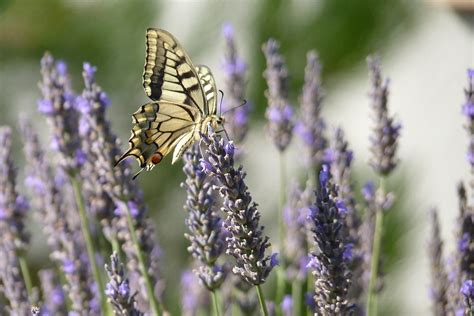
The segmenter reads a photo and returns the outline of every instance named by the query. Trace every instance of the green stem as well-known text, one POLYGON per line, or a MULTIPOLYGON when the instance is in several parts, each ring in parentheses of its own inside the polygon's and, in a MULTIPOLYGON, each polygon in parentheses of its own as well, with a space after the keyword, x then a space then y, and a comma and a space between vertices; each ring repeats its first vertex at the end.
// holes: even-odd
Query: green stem
POLYGON ((92 273, 94 279, 98 287, 98 293, 102 310, 106 312, 106 314, 111 314, 110 306, 108 305, 105 297, 104 286, 98 267, 95 255, 96 251, 89 230, 89 223, 87 215, 85 209, 83 198, 81 193, 80 184, 74 175, 70 177, 70 178, 73 189, 78 210, 81 222, 81 226, 82 232, 85 242, 89 260, 91 265, 92 273))
POLYGON ((264 295, 262 290, 260 286, 261 285, 256 285, 257 292, 260 305, 262 314, 264 316, 268 316, 268 312, 266 304, 264 295))
POLYGON ((33 298, 33 288, 31 278, 26 260, 25 255, 21 254, 18 259, 19 259, 19 263, 21 271, 25 284, 29 299, 30 299, 30 303, 36 303, 31 301, 33 298))
POLYGON ((305 281, 301 281, 297 280, 292 283, 292 293, 293 309, 294 315, 305 315, 304 292, 305 285, 305 281))
POLYGON ((211 291, 212 301, 213 301, 214 315, 216 316, 220 316, 219 305, 217 294, 217 290, 213 290, 215 291, 211 291))
POLYGON ((135 227, 133 223, 133 220, 130 213, 130 209, 127 203, 123 202, 126 209, 126 213, 127 221, 132 241, 134 245, 137 255, 139 263, 140 270, 143 278, 145 282, 145 285, 149 299, 150 306, 152 315, 162 315, 162 309, 156 299, 150 279, 147 270, 144 257, 136 234, 135 227))
MULTIPOLYGON (((377 315, 377 291, 376 287, 378 276, 378 270, 380 258, 382 240, 383 228, 383 224, 384 210, 377 207, 374 232, 372 252, 370 272, 370 277, 368 290, 367 305, 367 316, 373 316, 377 315)), ((385 194, 385 178, 382 176, 380 179, 380 189, 383 195, 385 194)))
POLYGON ((286 192, 286 174, 285 155, 283 151, 280 151, 279 156, 280 181, 279 196, 279 212, 278 216, 279 230, 279 250, 281 259, 281 266, 277 270, 277 284, 275 302, 277 305, 281 302, 285 293, 286 284, 283 269, 285 268, 284 247, 285 230, 284 221, 284 211, 286 192))

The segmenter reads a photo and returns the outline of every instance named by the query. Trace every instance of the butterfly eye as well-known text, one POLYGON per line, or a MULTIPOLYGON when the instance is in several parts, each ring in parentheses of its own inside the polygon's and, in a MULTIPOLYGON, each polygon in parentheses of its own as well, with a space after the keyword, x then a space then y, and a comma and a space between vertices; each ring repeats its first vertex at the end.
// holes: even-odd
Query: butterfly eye
POLYGON ((153 163, 155 165, 161 162, 161 161, 163 157, 164 156, 160 153, 155 153, 151 158, 151 163, 153 163))

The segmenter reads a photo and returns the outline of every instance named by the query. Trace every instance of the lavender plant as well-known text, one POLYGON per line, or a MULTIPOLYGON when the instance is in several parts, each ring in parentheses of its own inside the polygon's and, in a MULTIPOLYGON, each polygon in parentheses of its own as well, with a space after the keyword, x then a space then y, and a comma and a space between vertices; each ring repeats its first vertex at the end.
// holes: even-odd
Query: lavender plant
MULTIPOLYGON (((385 179, 393 170, 396 166, 398 161, 395 155, 397 148, 401 125, 394 120, 388 113, 388 80, 384 80, 382 76, 379 57, 368 57, 368 63, 372 86, 369 94, 371 99, 371 105, 374 112, 375 125, 373 129, 373 134, 370 138, 371 144, 370 150, 372 155, 370 159, 369 163, 380 179, 380 195, 385 196, 385 179)), ((370 276, 367 297, 367 311, 369 316, 377 314, 377 282, 383 230, 383 226, 384 208, 381 208, 376 202, 375 222, 370 264, 370 276)))
POLYGON ((216 291, 219 289, 226 276, 226 272, 223 266, 217 263, 218 258, 225 252, 224 236, 224 232, 222 228, 222 220, 217 213, 212 192, 212 183, 210 179, 202 169, 200 162, 202 158, 199 147, 196 144, 185 153, 183 158, 185 163, 183 169, 186 176, 186 181, 180 185, 187 190, 187 200, 184 208, 189 212, 185 222, 190 232, 184 236, 189 240, 191 244, 188 248, 188 252, 199 262, 199 267, 195 270, 202 284, 212 293, 214 305, 215 313, 219 314, 218 304, 216 291))
POLYGON ((316 203, 311 209, 310 218, 314 225, 312 231, 317 249, 312 255, 309 265, 315 278, 315 293, 314 298, 316 305, 316 310, 315 315, 321 315, 350 314, 352 307, 349 303, 348 298, 348 294, 351 276, 348 268, 348 264, 352 256, 350 244, 348 242, 345 221, 347 210, 342 199, 339 198, 336 186, 331 182, 329 168, 327 165, 323 165, 320 173, 319 180, 320 186, 316 195, 316 203))
POLYGON ((29 309, 29 293, 31 296, 32 286, 28 268, 25 257, 25 253, 29 240, 29 236, 25 228, 25 219, 28 206, 24 197, 18 194, 16 183, 16 172, 11 155, 11 150, 12 138, 10 128, 6 127, 0 127, 0 229, 2 236, 0 243, 0 277, 1 285, 0 290, 8 300, 11 315, 21 315, 26 313, 29 309))
POLYGON ((260 215, 257 209, 257 204, 252 199, 244 180, 245 174, 241 167, 235 170, 234 163, 235 148, 232 142, 225 143, 223 139, 211 131, 209 137, 201 134, 201 146, 207 147, 206 154, 201 161, 204 170, 207 174, 215 177, 219 182, 217 189, 224 200, 222 210, 227 216, 223 225, 230 235, 226 238, 227 246, 226 253, 233 256, 236 261, 232 271, 248 283, 256 286, 259 295, 261 308, 264 315, 268 315, 260 285, 264 282, 277 262, 275 253, 268 257, 264 252, 270 245, 269 238, 263 235, 263 227, 259 225, 260 215))
POLYGON ((230 23, 226 23, 222 29, 222 33, 225 39, 225 50, 222 65, 225 74, 226 98, 223 102, 223 111, 226 121, 225 126, 229 133, 232 140, 237 144, 241 144, 247 135, 248 127, 248 118, 250 110, 250 103, 245 103, 246 76, 247 66, 244 60, 239 56, 236 45, 234 29, 230 23))
MULTIPOLYGON (((376 314, 376 295, 382 286, 380 253, 384 212, 391 208, 393 195, 385 191, 384 179, 392 173, 398 162, 396 155, 400 126, 388 113, 388 82, 382 78, 379 59, 369 59, 372 84, 371 97, 376 124, 371 139, 371 165, 381 182, 379 186, 370 183, 363 188, 365 218, 361 221, 351 178, 352 153, 341 129, 336 129, 331 141, 326 137, 325 122, 321 116, 322 93, 319 61, 315 52, 309 52, 305 74, 305 84, 300 98, 302 116, 295 130, 303 139, 311 171, 321 169, 318 183, 309 179, 304 190, 295 185, 290 191, 286 207, 279 218, 283 263, 279 270, 293 286, 277 283, 277 290, 265 299, 262 287, 277 263, 277 254, 268 255, 270 243, 260 223, 260 214, 246 184, 244 168, 235 166, 236 149, 232 141, 226 141, 212 131, 186 153, 184 159, 186 202, 189 252, 194 259, 191 266, 198 277, 189 271, 182 276, 181 315, 196 315, 211 312, 209 294, 222 289, 224 300, 213 294, 213 314, 220 315, 221 307, 228 316, 238 307, 243 315, 255 315, 259 301, 263 315, 306 315, 308 310, 317 315, 376 314), (228 275, 225 253, 233 258, 232 275, 228 275), (369 294, 366 307, 359 298, 364 293, 369 294), (303 303, 307 290, 311 292, 306 307, 303 303), (307 268, 312 270, 314 282, 308 277, 307 268)), ((15 315, 63 315, 162 315, 166 312, 163 306, 163 282, 160 272, 160 249, 154 238, 154 226, 149 219, 142 192, 132 177, 130 165, 126 162, 114 167, 121 152, 119 140, 113 132, 106 114, 110 101, 95 80, 96 68, 86 62, 83 67, 84 89, 79 97, 73 93, 64 62, 57 62, 47 53, 42 61, 41 99, 38 110, 45 115, 52 128, 54 153, 45 153, 31 124, 22 119, 19 123, 27 159, 26 182, 31 203, 20 195, 11 156, 11 130, 0 127, 0 227, 3 233, 0 243, 0 292, 8 304, 7 309, 0 305, 0 312, 15 315), (36 299, 24 259, 28 238, 24 225, 28 203, 43 229, 55 268, 41 271, 38 278, 43 300, 36 299), (105 269, 99 270, 103 253, 109 253, 111 248, 115 251, 105 269), (107 285, 101 289, 101 282, 108 275, 107 285), (109 304, 103 305, 106 296, 109 304)), ((442 256, 442 243, 437 215, 431 212, 432 232, 429 250, 433 276, 432 293, 434 315, 473 314, 473 241, 474 221, 472 201, 474 183, 472 179, 467 191, 462 183, 458 189, 460 209, 456 253, 448 274, 442 256)), ((268 130, 282 156, 292 139, 293 120, 288 87, 288 72, 276 42, 270 39, 264 46, 267 68, 264 75, 268 83, 268 130)), ((235 107, 244 96, 246 66, 236 53, 233 30, 228 25, 224 29, 227 47, 224 63, 229 100, 225 107, 235 107)), ((474 71, 470 69, 463 113, 468 120, 467 128, 470 139, 467 157, 474 175, 474 71)), ((248 107, 228 112, 228 122, 235 141, 242 142, 247 131, 248 107)), ((285 181, 282 181, 281 206, 285 195, 285 181)))
POLYGON ((41 64, 42 81, 40 87, 43 97, 39 102, 39 111, 45 115, 51 127, 53 134, 53 142, 54 148, 58 151, 60 159, 60 164, 64 171, 68 174, 70 182, 74 191, 78 213, 80 218, 82 232, 93 276, 97 286, 102 309, 106 310, 107 306, 103 292, 104 287, 96 260, 96 250, 89 230, 90 224, 86 212, 80 184, 78 177, 79 171, 85 161, 86 157, 81 147, 81 143, 79 135, 79 114, 74 102, 76 97, 73 94, 69 80, 66 64, 61 61, 55 62, 53 58, 50 54, 46 53, 42 59, 41 64))
POLYGON ((115 315, 132 316, 139 316, 146 315, 137 309, 137 305, 135 298, 136 293, 132 293, 130 288, 129 281, 125 274, 123 266, 118 257, 117 253, 113 253, 110 258, 111 259, 110 266, 106 264, 105 267, 110 281, 107 283, 105 292, 108 297, 108 299, 114 308, 115 315))
POLYGON ((328 142, 324 134, 326 125, 321 115, 322 102, 324 94, 321 83, 321 66, 318 55, 314 50, 307 53, 307 64, 305 70, 305 79, 304 84, 300 98, 300 114, 299 119, 295 127, 295 131, 300 137, 304 145, 306 153, 305 157, 307 165, 310 171, 309 176, 314 185, 317 184, 315 180, 319 169, 323 161, 323 156, 328 142))
POLYGON ((28 162, 28 177, 25 182, 32 193, 32 206, 36 211, 36 218, 40 222, 47 240, 48 245, 51 251, 50 258, 57 264, 59 269, 66 280, 65 289, 71 303, 71 310, 75 312, 88 311, 92 314, 94 313, 90 303, 94 299, 94 294, 91 288, 93 284, 90 268, 81 232, 68 221, 69 217, 67 210, 71 208, 66 203, 62 188, 68 184, 62 177, 55 177, 42 149, 37 136, 29 122, 24 119, 20 123, 23 139, 25 156, 29 157, 28 162))
POLYGON ((141 190, 132 181, 132 173, 129 164, 125 162, 114 168, 115 162, 120 156, 121 152, 119 140, 112 131, 106 116, 106 110, 110 102, 107 96, 96 82, 95 77, 97 68, 85 62, 83 73, 85 88, 81 96, 76 101, 77 107, 81 113, 80 126, 83 140, 82 144, 88 154, 82 170, 83 174, 86 195, 89 194, 89 201, 97 203, 92 205, 99 216, 103 229, 104 234, 112 244, 115 251, 120 252, 118 241, 123 242, 122 248, 128 259, 127 263, 132 290, 138 291, 137 300, 141 308, 159 315, 162 308, 156 298, 161 299, 163 288, 159 266, 159 255, 161 251, 154 239, 155 228, 148 217, 141 190), (100 170, 99 175, 95 174, 94 170, 100 170))

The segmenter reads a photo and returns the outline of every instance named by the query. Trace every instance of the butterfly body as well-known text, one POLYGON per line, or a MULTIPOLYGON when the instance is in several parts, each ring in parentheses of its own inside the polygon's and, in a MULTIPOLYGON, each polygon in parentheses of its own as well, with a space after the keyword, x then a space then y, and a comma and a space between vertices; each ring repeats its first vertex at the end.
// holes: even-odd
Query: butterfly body
POLYGON ((117 163, 130 156, 134 156, 138 161, 142 169, 150 170, 174 149, 172 163, 175 163, 194 142, 199 139, 201 134, 207 134, 209 125, 215 130, 223 121, 223 117, 217 115, 217 91, 213 75, 208 67, 202 65, 194 66, 188 55, 172 34, 164 30, 154 29, 147 29, 147 49, 143 79, 143 86, 146 94, 153 102, 141 106, 133 115, 133 124, 128 151, 119 159, 117 163))

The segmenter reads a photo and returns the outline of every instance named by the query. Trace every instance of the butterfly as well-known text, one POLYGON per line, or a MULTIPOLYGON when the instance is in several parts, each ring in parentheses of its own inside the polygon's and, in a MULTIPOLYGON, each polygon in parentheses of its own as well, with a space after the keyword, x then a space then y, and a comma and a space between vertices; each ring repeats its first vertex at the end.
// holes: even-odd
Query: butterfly
POLYGON ((129 141, 129 148, 120 158, 116 164, 131 156, 135 157, 139 162, 141 169, 137 175, 145 169, 149 171, 174 149, 172 160, 173 165, 195 141, 200 139, 200 133, 207 135, 209 124, 215 131, 224 121, 224 117, 217 115, 217 92, 214 78, 209 68, 203 65, 194 66, 189 56, 174 36, 165 30, 149 28, 146 34, 146 57, 143 78, 143 86, 146 94, 152 101, 140 107, 132 116, 133 124, 129 141))

